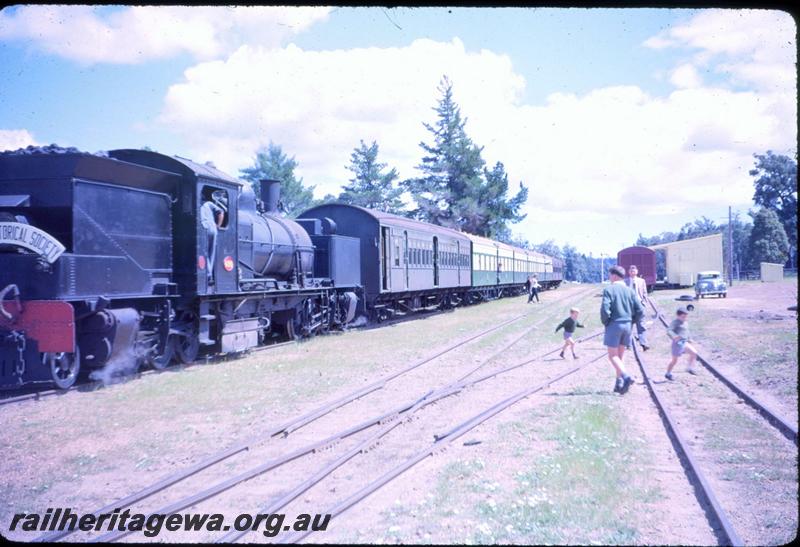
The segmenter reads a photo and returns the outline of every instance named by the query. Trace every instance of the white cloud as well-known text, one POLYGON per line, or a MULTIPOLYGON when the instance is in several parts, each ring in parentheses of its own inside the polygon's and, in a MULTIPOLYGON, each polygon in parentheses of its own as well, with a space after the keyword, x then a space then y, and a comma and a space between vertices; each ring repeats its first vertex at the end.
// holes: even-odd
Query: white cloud
POLYGON ((9 150, 15 150, 26 147, 30 145, 38 145, 30 132, 24 129, 0 129, 0 151, 9 150))
POLYGON ((471 52, 457 39, 447 43, 419 40, 401 48, 306 51, 294 46, 278 49, 242 47, 225 60, 198 64, 185 72, 185 81, 172 86, 167 93, 160 121, 190 142, 197 160, 211 159, 232 173, 249 164, 256 148, 272 139, 297 158, 307 183, 317 185, 317 194, 336 193, 349 174, 344 167, 359 139, 379 141, 383 161, 397 167, 403 177, 411 177, 422 155, 417 143, 430 137, 420 122, 433 120, 437 83, 444 72, 454 81, 456 99, 469 120, 467 130, 476 142, 484 147, 486 162, 504 161, 513 182, 522 180, 531 187, 529 218, 520 228, 542 222, 534 207, 552 211, 572 211, 580 215, 666 214, 696 206, 750 203, 753 185, 748 173, 754 152, 792 150, 796 139, 794 95, 704 86, 691 72, 682 76, 685 86, 664 97, 651 96, 637 86, 609 86, 582 95, 555 93, 542 104, 522 104, 525 79, 515 72, 510 57, 485 50, 471 52))
POLYGON ((471 120, 478 114, 504 116, 524 87, 524 79, 515 73, 508 57, 487 51, 467 52, 459 39, 446 43, 418 39, 406 48, 374 48, 327 51, 305 51, 293 45, 280 49, 242 47, 226 60, 202 63, 185 71, 185 82, 171 86, 166 96, 161 120, 166 126, 180 131, 200 155, 214 158, 218 165, 234 169, 245 165, 256 148, 272 139, 290 153, 297 155, 309 183, 319 183, 323 189, 333 190, 347 180, 346 164, 352 149, 360 140, 378 140, 384 157, 408 173, 419 160, 417 143, 428 136, 421 122, 430 120, 440 78, 446 72, 455 82, 456 97, 471 120))
POLYGON ((21 41, 36 49, 86 64, 99 63, 115 63, 132 64, 184 54, 188 54, 198 59, 211 59, 231 52, 244 43, 273 47, 279 45, 287 38, 328 17, 329 7, 180 7, 141 6, 118 8, 83 6, 21 6, 16 8, 8 8, 0 12, 0 40, 21 41))
POLYGON ((670 82, 675 86, 679 88, 693 88, 698 87, 702 84, 702 80, 694 65, 687 63, 679 66, 673 70, 670 76, 670 82))
POLYGON ((645 41, 643 45, 655 49, 679 48, 693 51, 692 62, 698 66, 712 66, 716 71, 742 85, 753 86, 763 91, 792 92, 796 89, 795 67, 796 57, 796 24, 789 13, 775 10, 714 9, 702 11, 684 23, 672 27, 645 41))

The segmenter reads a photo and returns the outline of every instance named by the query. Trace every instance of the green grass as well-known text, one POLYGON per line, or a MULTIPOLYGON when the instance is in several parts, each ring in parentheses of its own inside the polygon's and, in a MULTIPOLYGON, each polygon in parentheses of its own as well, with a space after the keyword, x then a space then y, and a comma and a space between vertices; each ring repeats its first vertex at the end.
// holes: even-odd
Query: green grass
MULTIPOLYGON (((498 448, 503 447, 508 454, 500 454, 499 460, 514 458, 513 467, 518 471, 510 476, 498 477, 498 469, 478 458, 455 461, 444 466, 439 472, 431 493, 417 505, 401 505, 381 515, 387 529, 397 526, 402 531, 395 534, 403 542, 429 542, 432 536, 441 541, 482 544, 509 543, 535 544, 544 543, 633 543, 639 537, 636 528, 625 524, 632 521, 632 507, 655 502, 661 498, 658 489, 638 487, 633 480, 620 481, 621 473, 640 467, 649 459, 644 443, 626 437, 623 414, 607 399, 583 387, 576 390, 586 396, 572 397, 526 413, 525 420, 506 422, 498 427, 498 448), (428 535, 407 536, 402 530, 407 526, 401 516, 425 515, 428 535), (525 449, 536 443, 538 450, 525 449), (469 523, 462 529, 457 523, 469 523), (447 522, 455 524, 452 530, 447 522)), ((357 539, 364 541, 370 536, 360 535, 357 539)))
MULTIPOLYGON (((0 466, 0 497, 8 503, 0 510, 0 517, 21 506, 45 505, 51 489, 91 481, 93 476, 113 469, 135 474, 136 483, 144 484, 174 468, 174 461, 202 456, 286 419, 387 373, 421 358, 464 337, 522 313, 531 315, 448 356, 465 360, 471 354, 489 355, 491 350, 543 318, 546 322, 529 337, 530 344, 554 344, 550 323, 561 319, 572 300, 538 308, 525 305, 525 297, 503 299, 373 330, 354 331, 315 338, 299 343, 236 359, 226 359, 185 369, 173 367, 170 371, 103 388, 90 393, 79 392, 3 409, 4 419, 0 440, 3 462, 0 466)), ((542 293, 543 301, 563 296, 564 290, 542 293)), ((527 339, 514 348, 527 355, 535 345, 524 346, 527 339)), ((84 492, 82 502, 94 505, 99 500, 89 499, 84 492)), ((105 496, 100 489, 94 495, 105 496)))

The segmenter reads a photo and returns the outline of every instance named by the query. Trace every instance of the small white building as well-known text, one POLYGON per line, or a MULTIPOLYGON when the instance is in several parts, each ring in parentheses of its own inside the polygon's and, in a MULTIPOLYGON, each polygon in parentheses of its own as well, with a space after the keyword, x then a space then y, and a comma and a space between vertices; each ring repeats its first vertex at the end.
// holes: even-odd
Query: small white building
POLYGON ((650 246, 655 251, 663 250, 666 254, 666 281, 668 285, 689 286, 694 284, 698 272, 708 270, 723 271, 723 242, 722 233, 707 236, 650 246))
POLYGON ((782 281, 784 276, 784 269, 782 264, 760 262, 760 278, 762 282, 773 282, 782 281))

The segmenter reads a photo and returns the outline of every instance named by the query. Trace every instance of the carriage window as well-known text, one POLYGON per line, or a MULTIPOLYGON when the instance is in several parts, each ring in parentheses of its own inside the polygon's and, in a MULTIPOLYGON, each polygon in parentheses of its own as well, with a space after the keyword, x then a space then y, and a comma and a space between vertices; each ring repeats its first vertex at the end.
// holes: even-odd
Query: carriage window
POLYGON ((395 266, 400 266, 400 245, 396 237, 395 240, 395 255, 394 260, 395 266))

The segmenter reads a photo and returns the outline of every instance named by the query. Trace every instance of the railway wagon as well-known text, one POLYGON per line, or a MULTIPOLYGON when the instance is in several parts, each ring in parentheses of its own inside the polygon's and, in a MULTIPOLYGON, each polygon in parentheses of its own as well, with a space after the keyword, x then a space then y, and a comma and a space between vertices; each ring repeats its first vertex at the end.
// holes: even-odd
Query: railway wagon
POLYGON ((563 261, 557 258, 548 256, 537 252, 531 251, 537 256, 536 263, 540 273, 536 274, 541 285, 548 289, 553 288, 557 288, 563 280, 563 261))
POLYGON ((472 243, 472 279, 473 289, 486 296, 494 294, 501 290, 519 292, 529 276, 535 275, 544 288, 556 288, 563 278, 558 260, 537 252, 516 247, 479 236, 468 234, 467 236, 472 243))
POLYGON ((723 240, 721 232, 716 234, 650 246, 653 251, 665 253, 666 286, 674 288, 692 286, 699 272, 708 270, 724 272, 723 255, 723 240))
POLYGON ((400 312, 414 311, 436 305, 444 306, 455 305, 464 299, 471 287, 470 240, 465 234, 446 228, 387 213, 346 204, 333 203, 314 207, 301 214, 298 221, 306 227, 311 222, 321 222, 331 227, 339 234, 360 240, 360 276, 367 305, 374 318, 381 320, 400 312))
POLYGON ((623 267, 627 271, 631 265, 637 266, 639 274, 645 281, 649 292, 654 289, 657 279, 657 272, 656 253, 653 249, 642 246, 632 246, 619 251, 617 257, 617 264, 623 267))

